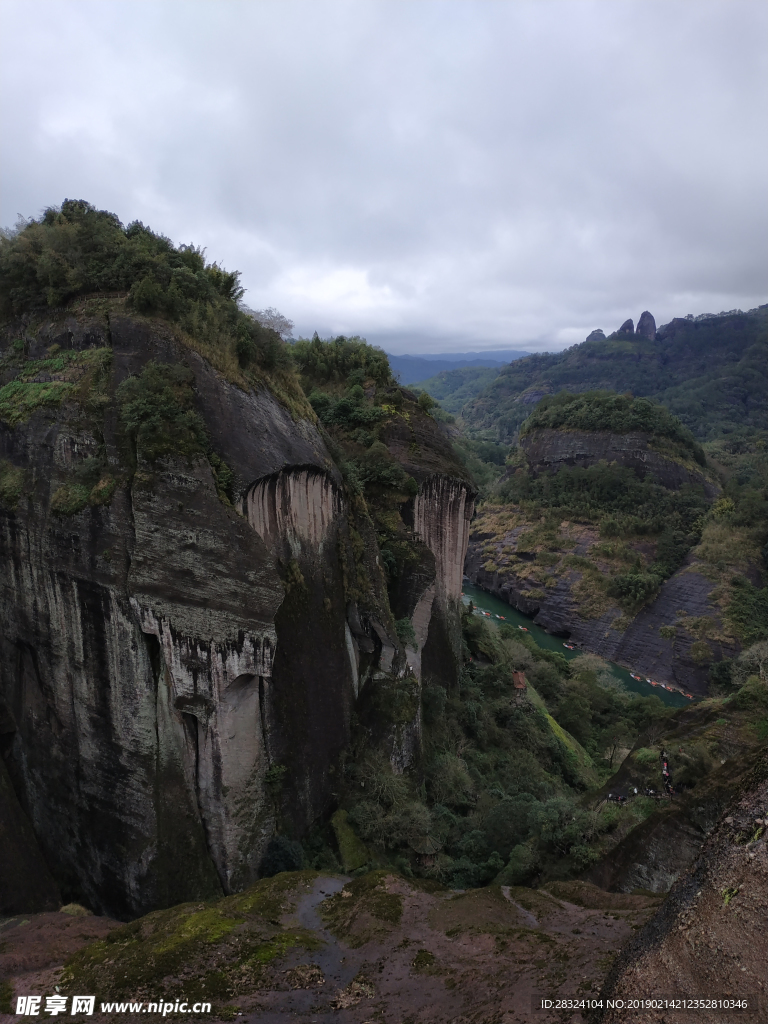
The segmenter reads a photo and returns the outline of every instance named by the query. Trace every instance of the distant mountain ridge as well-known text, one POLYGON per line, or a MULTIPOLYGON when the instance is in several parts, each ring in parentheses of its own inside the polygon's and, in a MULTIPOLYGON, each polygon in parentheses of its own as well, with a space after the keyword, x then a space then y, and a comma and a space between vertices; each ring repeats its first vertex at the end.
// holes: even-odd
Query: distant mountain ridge
POLYGON ((521 350, 486 350, 478 352, 401 355, 387 353, 392 372, 402 384, 409 384, 434 377, 438 373, 466 367, 484 368, 495 367, 500 368, 531 353, 521 350))
MULTIPOLYGON (((490 382, 477 378, 474 394, 471 380, 461 382, 465 402, 460 412, 469 429, 493 431, 501 442, 511 440, 535 403, 544 395, 563 390, 577 392, 601 389, 655 398, 683 421, 700 439, 713 438, 736 429, 751 430, 768 428, 768 303, 746 312, 737 310, 716 314, 676 318, 657 329, 649 312, 642 315, 636 332, 632 320, 626 320, 620 329, 607 337, 596 329, 585 341, 559 353, 533 354, 503 367, 490 382)), ((447 383, 441 374, 442 389, 435 381, 421 383, 437 399, 447 383)))

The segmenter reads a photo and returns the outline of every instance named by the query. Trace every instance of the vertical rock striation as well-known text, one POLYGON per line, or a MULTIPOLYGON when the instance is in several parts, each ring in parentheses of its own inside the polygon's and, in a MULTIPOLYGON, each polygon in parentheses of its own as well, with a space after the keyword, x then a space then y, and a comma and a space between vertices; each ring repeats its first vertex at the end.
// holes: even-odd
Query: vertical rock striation
MULTIPOLYGON (((0 505, 0 752, 7 775, 0 814, 27 820, 52 875, 34 898, 43 903, 76 901, 119 918, 240 889, 257 877, 264 851, 275 830, 298 838, 334 805, 334 765, 350 740, 355 702, 365 703, 378 685, 407 686, 425 672, 454 676, 458 600, 474 498, 446 442, 426 415, 414 435, 402 416, 397 440, 423 485, 414 502, 415 560, 403 575, 404 605, 396 617, 411 617, 416 643, 405 651, 397 637, 374 527, 368 515, 346 509, 338 471, 314 422, 293 416, 264 386, 253 392, 229 382, 197 353, 180 344, 163 324, 114 313, 108 321, 82 326, 71 315, 27 332, 29 358, 42 358, 51 347, 104 349, 105 382, 96 402, 82 399, 38 407, 18 422, 0 424, 0 458, 24 479, 18 499, 0 505), (185 366, 196 416, 204 423, 205 440, 185 456, 182 448, 150 461, 135 436, 126 434, 115 389, 152 362, 185 366), (61 494, 76 493, 95 466, 109 483, 108 497, 62 508, 61 494)), ((393 742, 393 757, 401 768, 418 754, 418 713, 393 742)))
MULTIPOLYGON (((15 505, 0 508, 0 697, 8 711, 1 744, 9 780, 65 899, 120 917, 240 888, 256 878, 264 848, 274 832, 283 796, 263 783, 267 772, 297 736, 289 706, 304 703, 305 718, 318 721, 317 758, 328 760, 344 744, 353 696, 348 655, 342 668, 317 636, 280 616, 286 592, 279 563, 281 548, 220 500, 207 458, 167 458, 151 465, 141 458, 129 469, 113 401, 97 417, 76 403, 41 408, 15 427, 0 428, 0 457, 25 471, 25 493, 15 505), (118 482, 110 501, 64 516, 53 511, 52 496, 98 457, 118 482), (275 657, 280 646, 290 646, 287 659, 275 657)), ((327 468, 333 464, 313 423, 297 421, 267 392, 249 393, 228 383, 195 353, 181 347, 158 326, 114 315, 108 335, 47 325, 28 342, 31 355, 42 355, 50 344, 97 346, 111 340, 112 388, 152 360, 190 367, 209 438, 246 495, 256 481, 276 481, 273 524, 330 563, 318 568, 317 605, 327 578, 341 592, 333 547, 320 553, 320 543, 341 507, 327 468)), ((311 792, 310 778, 320 779, 297 821, 303 827, 328 797, 327 779, 298 741, 285 791, 311 792)), ((344 631, 344 598, 323 625, 325 636, 344 631)))
POLYGON ((414 504, 414 532, 427 546, 435 557, 438 591, 442 600, 456 601, 460 597, 464 563, 469 539, 469 530, 474 508, 474 497, 468 486, 461 481, 445 476, 440 475, 429 477, 421 487, 414 504))
POLYGON ((295 556, 303 544, 319 550, 344 511, 340 493, 328 476, 314 468, 284 471, 258 481, 249 489, 245 501, 248 521, 265 542, 275 545, 287 540, 295 556))

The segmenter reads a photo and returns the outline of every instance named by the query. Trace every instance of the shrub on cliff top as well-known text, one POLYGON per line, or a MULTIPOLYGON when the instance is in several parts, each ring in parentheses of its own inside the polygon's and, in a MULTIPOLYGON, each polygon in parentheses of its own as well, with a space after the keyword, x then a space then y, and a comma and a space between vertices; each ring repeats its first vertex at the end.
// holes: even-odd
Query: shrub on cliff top
POLYGON ((174 246, 169 239, 154 232, 137 220, 125 228, 116 216, 80 200, 67 200, 58 208, 48 208, 40 219, 22 222, 16 231, 0 234, 0 314, 13 315, 39 307, 59 307, 78 295, 109 292, 127 293, 128 304, 140 314, 163 316, 177 323, 191 336, 214 347, 234 349, 242 367, 254 362, 270 370, 285 364, 290 358, 281 337, 237 305, 243 293, 237 270, 230 272, 205 260, 204 250, 192 245, 174 246))
POLYGON ((321 384, 332 383, 347 383, 351 385, 362 385, 367 379, 382 387, 394 384, 386 352, 371 345, 358 336, 348 337, 341 335, 333 339, 322 340, 316 333, 311 340, 301 338, 293 345, 292 354, 301 374, 310 381, 321 384))
POLYGON ((238 272, 226 272, 216 264, 206 264, 201 250, 193 246, 174 247, 168 238, 156 234, 137 221, 125 228, 114 214, 96 209, 84 200, 65 200, 60 209, 48 208, 40 219, 25 222, 17 232, 7 233, 0 239, 0 293, 3 297, 3 311, 15 313, 40 305, 57 306, 79 294, 100 291, 133 291, 134 304, 140 312, 150 312, 162 303, 177 301, 182 306, 185 298, 215 301, 218 297, 235 302, 242 294, 238 272))

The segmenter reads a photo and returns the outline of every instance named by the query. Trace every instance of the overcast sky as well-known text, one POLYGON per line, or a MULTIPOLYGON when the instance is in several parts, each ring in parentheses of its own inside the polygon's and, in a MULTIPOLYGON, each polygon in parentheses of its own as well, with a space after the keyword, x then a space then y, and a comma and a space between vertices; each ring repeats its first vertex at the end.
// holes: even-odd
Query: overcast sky
POLYGON ((768 130, 768 4, 763 0, 332 0, 177 0, 167 1, 1 0, 2 112, 0 225, 79 197, 183 241, 204 245, 209 258, 241 272, 250 307, 275 307, 296 322, 297 334, 357 333, 397 352, 500 348, 559 349, 601 326, 607 333, 648 307, 660 324, 675 315, 751 307, 768 300, 768 130))

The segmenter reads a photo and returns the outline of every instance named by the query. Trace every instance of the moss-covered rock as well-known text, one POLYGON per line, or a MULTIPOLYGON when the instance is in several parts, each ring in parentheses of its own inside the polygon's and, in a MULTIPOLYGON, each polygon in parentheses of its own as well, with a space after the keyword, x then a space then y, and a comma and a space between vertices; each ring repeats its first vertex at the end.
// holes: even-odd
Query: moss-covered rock
POLYGON ((346 810, 341 809, 336 811, 331 820, 340 858, 345 871, 351 872, 357 870, 370 862, 371 856, 366 846, 356 834, 348 821, 348 814, 346 810))
POLYGON ((62 992, 94 992, 98 999, 166 999, 209 1000, 219 1007, 237 995, 246 994, 269 982, 276 969, 275 965, 296 947, 311 951, 322 944, 318 934, 287 921, 301 894, 309 891, 316 876, 315 872, 294 872, 262 880, 243 892, 211 903, 188 903, 150 914, 110 933, 107 937, 88 946, 67 961, 60 981, 62 992))
POLYGON ((403 909, 402 895, 390 890, 394 877, 386 870, 377 870, 368 873, 350 882, 338 893, 326 900, 321 906, 322 915, 328 929, 352 948, 356 948, 375 938, 380 938, 400 923, 403 909))

